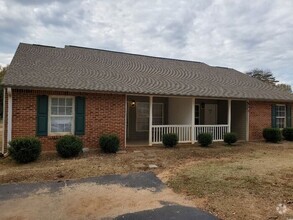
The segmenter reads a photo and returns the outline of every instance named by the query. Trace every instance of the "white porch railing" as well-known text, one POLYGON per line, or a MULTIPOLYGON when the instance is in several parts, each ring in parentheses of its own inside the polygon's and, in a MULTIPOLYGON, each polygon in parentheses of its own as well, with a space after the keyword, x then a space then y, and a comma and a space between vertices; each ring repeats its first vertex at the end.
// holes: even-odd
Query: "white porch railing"
POLYGON ((191 142, 191 131, 192 126, 190 125, 153 125, 152 128, 152 143, 155 144, 162 143, 162 137, 164 134, 173 133, 174 133, 178 135, 179 143, 186 143, 191 142))
POLYGON ((229 132, 228 131, 229 125, 198 125, 194 126, 194 135, 195 141, 196 143, 198 134, 203 133, 211 133, 213 136, 213 141, 223 141, 224 139, 224 135, 229 132))
POLYGON ((223 141, 224 137, 224 134, 228 132, 229 130, 229 125, 193 125, 194 129, 192 129, 192 125, 153 125, 152 128, 152 144, 157 144, 162 143, 162 135, 170 133, 174 133, 178 135, 179 143, 186 143, 193 142, 192 139, 192 130, 194 130, 194 142, 197 142, 197 138, 198 134, 203 133, 211 133, 213 136, 213 141, 223 141))

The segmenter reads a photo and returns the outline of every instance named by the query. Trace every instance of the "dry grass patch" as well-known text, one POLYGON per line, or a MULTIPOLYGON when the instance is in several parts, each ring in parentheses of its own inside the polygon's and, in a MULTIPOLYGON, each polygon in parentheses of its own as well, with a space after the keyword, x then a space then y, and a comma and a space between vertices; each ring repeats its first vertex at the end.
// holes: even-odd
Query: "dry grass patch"
POLYGON ((197 201, 198 198, 204 199, 205 203, 197 203, 203 208, 217 214, 224 219, 266 219, 270 218, 281 219, 286 219, 293 216, 292 206, 293 198, 293 146, 289 143, 285 151, 282 147, 279 152, 271 148, 264 152, 262 148, 252 153, 246 153, 237 158, 233 158, 230 160, 221 160, 203 161, 199 164, 183 167, 168 182, 171 187, 177 192, 181 192, 197 201), (276 211, 276 206, 280 203, 286 204, 288 210, 285 215, 279 215, 276 211))
POLYGON ((0 183, 23 182, 33 182, 62 179, 80 178, 110 174, 122 174, 131 172, 144 171, 149 170, 148 166, 151 164, 155 164, 159 167, 154 171, 158 174, 165 170, 175 170, 180 164, 184 164, 188 161, 199 161, 205 158, 214 158, 227 156, 242 150, 250 150, 243 148, 228 148, 221 145, 217 145, 210 149, 205 149, 198 147, 188 145, 170 149, 166 149, 162 147, 155 147, 129 148, 125 154, 104 154, 99 151, 93 151, 72 159, 65 159, 58 157, 55 152, 51 152, 43 153, 38 160, 32 163, 20 165, 16 163, 10 158, 0 159, 0 183))

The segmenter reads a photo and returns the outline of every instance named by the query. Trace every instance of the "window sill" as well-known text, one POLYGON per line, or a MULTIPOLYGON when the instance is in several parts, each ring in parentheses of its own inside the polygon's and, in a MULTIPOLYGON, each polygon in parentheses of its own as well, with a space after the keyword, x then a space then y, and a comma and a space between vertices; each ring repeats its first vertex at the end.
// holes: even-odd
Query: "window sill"
POLYGON ((66 135, 74 135, 71 133, 55 133, 57 134, 53 133, 55 134, 48 134, 47 138, 48 137, 50 139, 57 139, 66 135))

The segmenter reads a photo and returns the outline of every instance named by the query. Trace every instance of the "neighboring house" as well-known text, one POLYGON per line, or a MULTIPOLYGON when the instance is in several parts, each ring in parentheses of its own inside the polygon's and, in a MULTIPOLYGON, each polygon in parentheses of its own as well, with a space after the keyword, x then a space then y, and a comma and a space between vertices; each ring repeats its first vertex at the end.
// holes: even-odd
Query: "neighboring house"
POLYGON ((105 133, 116 133, 120 138, 122 147, 134 145, 149 145, 161 143, 162 134, 169 133, 178 133, 180 143, 194 143, 198 134, 202 132, 212 132, 215 141, 221 141, 226 132, 236 132, 241 140, 253 141, 262 139, 262 130, 266 127, 277 127, 282 128, 291 126, 292 118, 293 95, 282 91, 275 87, 248 76, 233 69, 220 67, 213 67, 203 63, 138 55, 72 46, 61 48, 21 43, 16 52, 4 80, 4 91, 5 95, 3 147, 2 151, 6 151, 7 143, 13 138, 25 136, 38 136, 43 144, 44 150, 54 150, 56 140, 60 135, 71 134, 80 136, 84 143, 85 147, 94 148, 98 147, 98 138, 105 133))

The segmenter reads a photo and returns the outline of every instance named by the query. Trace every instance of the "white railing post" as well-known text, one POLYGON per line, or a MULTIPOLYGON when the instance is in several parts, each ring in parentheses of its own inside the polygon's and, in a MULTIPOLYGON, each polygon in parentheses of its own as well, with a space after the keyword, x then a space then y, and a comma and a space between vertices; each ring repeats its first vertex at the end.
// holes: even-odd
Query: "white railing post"
POLYGON ((228 132, 231 132, 231 99, 229 99, 228 102, 228 132))
POLYGON ((153 96, 150 96, 149 99, 149 146, 152 146, 152 132, 153 116, 153 96))
POLYGON ((194 136, 194 126, 195 122, 194 124, 195 120, 195 98, 192 98, 192 111, 191 126, 191 144, 194 144, 195 139, 194 136))

